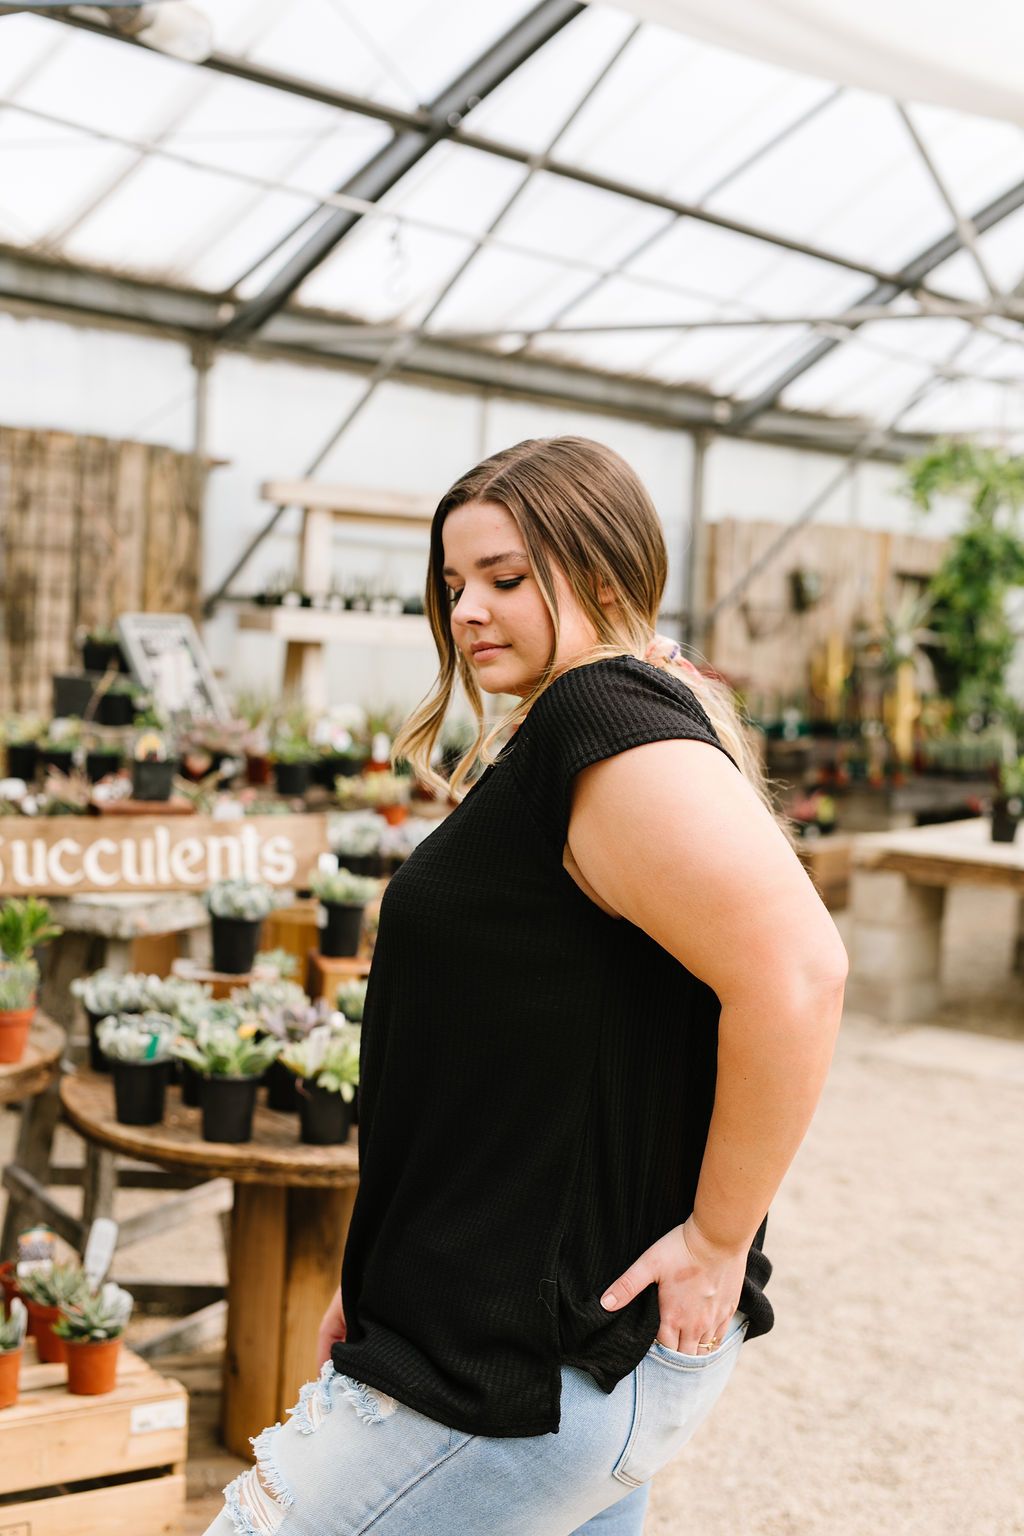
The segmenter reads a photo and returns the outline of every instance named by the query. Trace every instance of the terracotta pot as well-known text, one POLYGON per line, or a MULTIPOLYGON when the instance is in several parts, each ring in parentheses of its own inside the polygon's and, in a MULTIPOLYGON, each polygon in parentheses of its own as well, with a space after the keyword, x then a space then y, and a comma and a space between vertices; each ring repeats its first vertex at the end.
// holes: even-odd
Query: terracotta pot
POLYGON ((26 1304, 28 1315, 36 1341, 38 1357, 42 1363, 65 1363, 66 1357, 65 1341, 52 1332, 53 1325, 60 1316, 60 1308, 56 1306, 42 1306, 26 1298, 26 1304))
POLYGON ((17 1401, 19 1376, 22 1354, 22 1346, 0 1352, 0 1409, 11 1406, 17 1401))
POLYGON ((97 1342, 69 1340, 65 1341, 68 1370, 68 1392, 78 1395, 94 1395, 112 1391, 115 1386, 121 1340, 119 1336, 114 1338, 97 1342))
POLYGON ((0 1063, 12 1064, 20 1061, 27 1043, 30 1026, 36 1010, 34 1006, 28 1009, 0 1012, 0 1063))
POLYGON ((403 804, 380 807, 380 813, 389 825, 401 825, 409 816, 409 807, 403 804))

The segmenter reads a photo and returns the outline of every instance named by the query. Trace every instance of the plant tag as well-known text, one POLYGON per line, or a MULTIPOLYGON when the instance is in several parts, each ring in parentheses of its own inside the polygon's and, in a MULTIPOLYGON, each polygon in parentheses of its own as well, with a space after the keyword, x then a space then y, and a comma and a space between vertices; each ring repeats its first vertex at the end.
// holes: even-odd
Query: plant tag
POLYGON ((132 1408, 130 1418, 130 1431, 132 1435, 184 1428, 186 1424, 186 1402, 184 1398, 174 1398, 157 1402, 141 1404, 132 1408))

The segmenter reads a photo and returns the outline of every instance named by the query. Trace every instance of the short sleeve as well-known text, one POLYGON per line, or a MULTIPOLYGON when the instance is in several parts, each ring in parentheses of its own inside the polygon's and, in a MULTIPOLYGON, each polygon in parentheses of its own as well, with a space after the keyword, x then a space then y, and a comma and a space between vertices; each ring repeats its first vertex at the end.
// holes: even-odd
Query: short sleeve
POLYGON ((720 741, 711 722, 692 690, 677 676, 627 655, 583 665, 560 675, 539 698, 518 730, 509 760, 521 793, 541 826, 561 851, 567 832, 574 775, 594 763, 645 743, 671 739, 698 740, 715 747, 737 765, 720 741))

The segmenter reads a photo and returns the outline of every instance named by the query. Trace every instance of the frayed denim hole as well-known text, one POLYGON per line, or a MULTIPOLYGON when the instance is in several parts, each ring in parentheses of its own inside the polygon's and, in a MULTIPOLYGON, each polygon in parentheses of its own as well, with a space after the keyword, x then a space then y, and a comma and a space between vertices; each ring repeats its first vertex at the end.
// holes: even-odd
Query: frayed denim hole
POLYGON ((318 1428, 332 1408, 331 1387, 334 1379, 338 1374, 329 1358, 323 1365, 318 1379, 304 1384, 300 1389, 299 1402, 287 1411, 301 1434, 311 1434, 318 1428))
MULTIPOLYGON (((284 1520, 292 1499, 271 1459, 266 1456, 240 1474, 224 1489, 226 1513, 239 1536, 275 1536, 284 1520)), ((265 1431, 253 1440, 254 1448, 271 1431, 265 1431)))
POLYGON ((353 1379, 339 1374, 338 1378, 344 1398, 353 1406, 358 1417, 365 1422, 375 1424, 381 1423, 395 1414, 398 1405, 394 1398, 353 1379))

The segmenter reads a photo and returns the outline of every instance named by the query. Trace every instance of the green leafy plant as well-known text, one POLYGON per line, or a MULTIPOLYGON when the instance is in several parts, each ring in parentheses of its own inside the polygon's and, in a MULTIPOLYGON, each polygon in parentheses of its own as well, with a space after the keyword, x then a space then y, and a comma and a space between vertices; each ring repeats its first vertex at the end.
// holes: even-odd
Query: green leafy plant
POLYGON ((125 1329, 133 1308, 133 1296, 114 1282, 108 1282, 97 1292, 87 1292, 80 1299, 61 1304, 61 1315, 53 1326, 53 1332, 61 1338, 79 1343, 98 1343, 119 1337, 125 1329))
POLYGON ((97 1027, 97 1041, 104 1054, 113 1060, 136 1063, 160 1063, 171 1058, 171 1046, 178 1032, 175 1020, 166 1014, 154 1012, 135 1014, 124 1013, 103 1018, 97 1027))
POLYGON ((265 883, 240 879, 217 882, 205 895, 204 900, 212 916, 247 921, 262 921, 279 903, 280 898, 274 888, 265 883))
POLYGON ((194 1040, 179 1036, 172 1048, 173 1054, 205 1076, 218 1077, 248 1077, 261 1075, 279 1053, 279 1042, 270 1035, 257 1035, 259 1020, 248 1020, 237 1028, 227 1023, 200 1021, 194 1040))
POLYGON ((262 1017, 269 1011, 281 1008, 303 1006, 307 1001, 304 989, 296 982, 283 979, 264 979, 254 978, 248 986, 231 990, 231 1002, 243 1011, 259 1013, 262 1017))
POLYGON ((998 773, 998 780, 1000 792, 1004 797, 1024 797, 1024 755, 1013 761, 1001 764, 998 773))
POLYGON ((27 1328, 27 1310, 22 1300, 15 1296, 10 1303, 9 1317, 4 1318, 0 1314, 0 1353, 15 1350, 22 1346, 27 1328))
POLYGON ((298 1076, 327 1091, 340 1093, 345 1102, 352 1102, 359 1079, 359 1034, 350 1027, 325 1024, 313 1028, 305 1038, 286 1045, 281 1054, 281 1062, 298 1076))
POLYGON ((390 806, 408 804, 411 793, 411 783, 408 776, 389 772, 373 772, 354 778, 338 777, 335 781, 335 794, 340 805, 347 806, 359 806, 377 809, 390 806))
POLYGON ((43 734, 45 721, 40 716, 26 713, 11 713, 4 716, 0 724, 0 741, 5 745, 19 745, 37 742, 43 734))
POLYGON ((64 930, 50 922, 50 909, 46 902, 30 896, 24 899, 12 898, 0 906, 0 950, 7 959, 15 961, 30 958, 35 948, 61 935, 64 930))
POLYGON ((353 979, 339 984, 336 996, 336 1006, 350 1022, 361 1024, 363 1017, 367 987, 367 980, 353 979))
POLYGON ((328 835, 331 848, 341 859, 348 857, 367 857, 376 853, 380 850, 384 827, 382 820, 374 811, 357 811, 335 813, 330 816, 328 823, 328 835))
POLYGON ((77 1263, 55 1264, 48 1268, 38 1268, 18 1277, 19 1290, 26 1299, 39 1306, 63 1306, 80 1301, 88 1292, 88 1284, 85 1272, 77 1263))
POLYGON ((363 907, 377 895, 380 885, 376 879, 355 874, 344 867, 333 871, 318 871, 311 879, 310 888, 322 903, 363 907))
POLYGON ((963 529, 951 537, 946 556, 929 584, 930 626, 941 639, 941 647, 931 653, 940 689, 953 703, 959 720, 972 712, 1012 712, 1013 705, 1006 692, 1005 677, 1016 643, 1006 613, 1006 595, 1011 587, 1024 583, 1024 544, 1017 530, 1018 513, 1024 498, 1024 459, 966 442, 942 443, 907 466, 907 492, 916 505, 928 512, 939 495, 954 496, 967 503, 967 519, 963 529))
POLYGON ((267 973, 268 979, 291 979, 297 974, 299 967, 299 957, 281 947, 257 952, 253 966, 254 973, 262 978, 262 973, 267 973))
POLYGON ((316 762, 320 755, 317 749, 305 737, 286 737, 275 740, 270 754, 273 761, 289 764, 316 762))
POLYGON ((21 1012, 34 1006, 39 980, 39 970, 35 960, 28 959, 0 964, 0 1012, 21 1012))

